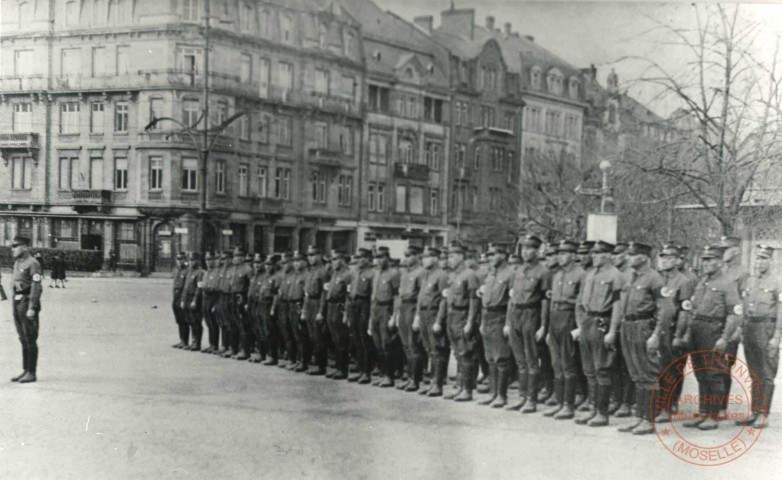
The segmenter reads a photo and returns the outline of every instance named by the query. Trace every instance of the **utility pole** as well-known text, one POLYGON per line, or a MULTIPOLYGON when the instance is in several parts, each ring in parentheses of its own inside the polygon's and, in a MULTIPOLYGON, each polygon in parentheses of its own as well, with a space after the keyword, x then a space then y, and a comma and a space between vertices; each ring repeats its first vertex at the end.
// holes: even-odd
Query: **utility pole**
POLYGON ((203 130, 203 146, 200 157, 201 162, 200 169, 201 184, 200 197, 200 203, 198 224, 199 232, 196 250, 205 253, 207 240, 206 235, 207 214, 206 212, 207 190, 207 166, 209 151, 209 140, 208 136, 209 124, 209 70, 210 28, 210 0, 205 0, 204 25, 203 97, 204 104, 203 113, 203 117, 205 122, 203 130))

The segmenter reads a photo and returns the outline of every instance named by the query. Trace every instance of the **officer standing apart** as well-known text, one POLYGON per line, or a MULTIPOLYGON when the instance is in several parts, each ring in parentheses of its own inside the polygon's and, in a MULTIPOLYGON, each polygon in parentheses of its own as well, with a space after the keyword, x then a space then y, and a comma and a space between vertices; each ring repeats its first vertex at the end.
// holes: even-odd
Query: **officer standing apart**
POLYGON ((580 337, 583 368, 588 380, 589 397, 594 403, 588 413, 576 419, 576 423, 597 427, 608 425, 609 408, 612 376, 616 355, 615 346, 620 317, 618 308, 614 308, 620 298, 623 281, 621 274, 612 264, 611 256, 614 246, 604 241, 597 241, 591 249, 593 267, 587 272, 577 305, 578 337, 580 337))
POLYGON ((522 409, 522 413, 534 413, 537 409, 537 401, 540 372, 538 361, 537 342, 544 339, 548 324, 549 306, 547 295, 551 288, 551 275, 549 270, 539 262, 538 253, 542 242, 536 235, 526 235, 522 241, 522 257, 525 262, 516 269, 510 293, 510 301, 503 333, 508 339, 517 365, 519 388, 519 400, 507 407, 510 411, 522 409))
POLYGON ((176 264, 174 272, 172 307, 179 333, 180 342, 174 345, 173 348, 184 348, 188 346, 189 342, 189 327, 186 315, 182 307, 181 301, 182 297, 182 293, 187 275, 187 265, 184 253, 179 252, 176 257, 176 264))
POLYGON ((11 247, 14 262, 12 279, 13 285, 13 313, 15 326, 22 346, 23 364, 23 372, 11 379, 12 382, 29 383, 36 381, 38 354, 37 340, 39 331, 39 313, 41 309, 40 301, 42 290, 42 271, 39 262, 32 257, 28 250, 29 242, 27 238, 17 236, 13 240, 11 247))
POLYGON ((450 355, 450 347, 444 326, 446 309, 445 300, 443 293, 448 287, 448 274, 440 268, 438 259, 442 253, 436 247, 426 247, 423 253, 422 261, 424 270, 421 277, 421 288, 418 298, 416 314, 413 325, 414 330, 421 331, 422 339, 433 369, 434 376, 429 389, 423 389, 418 392, 422 395, 427 395, 431 397, 441 396, 447 370, 447 366, 450 355))
MULTIPOLYGON (((743 344, 748 365, 757 377, 753 377, 751 415, 746 424, 759 428, 768 427, 768 418, 774 391, 774 380, 778 367, 780 339, 782 335, 782 282, 770 267, 774 252, 774 248, 764 245, 757 245, 755 252, 755 274, 746 279, 742 293, 746 317, 743 330, 743 344)), ((739 425, 745 423, 736 421, 739 425)))
POLYGON ((375 265, 377 269, 374 276, 372 290, 372 304, 370 312, 370 323, 368 332, 372 337, 377 353, 378 362, 383 380, 379 383, 380 387, 386 388, 394 385, 394 369, 395 359, 392 354, 392 344, 395 338, 395 332, 392 319, 393 314, 394 300, 399 290, 399 272, 389 267, 389 249, 382 246, 377 249, 375 256, 375 265))

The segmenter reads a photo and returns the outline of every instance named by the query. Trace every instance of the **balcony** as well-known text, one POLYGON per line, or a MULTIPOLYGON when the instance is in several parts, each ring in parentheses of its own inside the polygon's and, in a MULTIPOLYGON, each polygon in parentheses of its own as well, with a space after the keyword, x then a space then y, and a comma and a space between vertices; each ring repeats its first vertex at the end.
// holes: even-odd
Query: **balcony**
POLYGON ((58 199, 67 201, 80 213, 94 208, 101 212, 112 203, 112 190, 75 189, 68 191, 58 191, 58 199))
POLYGON ((284 200, 272 198, 256 197, 253 202, 253 207, 261 213, 272 214, 283 214, 285 210, 285 204, 284 200))
POLYGON ((48 89, 47 78, 39 75, 38 76, 30 75, 28 76, 0 76, 0 92, 8 93, 17 92, 21 92, 42 91, 48 89))
POLYGON ((397 178, 403 178, 415 180, 429 180, 429 168, 427 165, 419 164, 408 164, 397 162, 394 165, 394 176, 397 178))
POLYGON ((315 91, 310 92, 311 99, 310 103, 315 105, 321 110, 338 114, 359 115, 360 113, 359 105, 349 96, 330 95, 315 91))
POLYGON ((10 155, 16 153, 20 153, 33 158, 33 162, 36 166, 38 162, 38 153, 40 149, 39 144, 39 137, 38 133, 0 133, 0 157, 2 157, 5 164, 7 164, 10 155))
POLYGON ((309 159, 309 163, 315 164, 326 167, 339 168, 343 166, 342 158, 343 156, 343 152, 339 150, 333 150, 325 148, 317 147, 308 149, 309 159))

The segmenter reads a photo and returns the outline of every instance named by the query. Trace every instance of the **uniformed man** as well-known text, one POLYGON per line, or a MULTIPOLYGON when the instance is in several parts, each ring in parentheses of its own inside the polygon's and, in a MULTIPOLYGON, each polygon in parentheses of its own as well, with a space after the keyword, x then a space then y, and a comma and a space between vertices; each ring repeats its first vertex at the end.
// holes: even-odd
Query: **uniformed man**
POLYGON ((598 427, 608 425, 611 384, 616 352, 614 345, 617 341, 617 333, 620 320, 620 310, 614 307, 619 300, 623 283, 623 276, 613 265, 611 257, 614 245, 598 240, 591 249, 593 267, 586 274, 577 304, 576 317, 578 324, 576 337, 580 338, 583 368, 588 380, 589 397, 591 410, 584 415, 577 418, 575 423, 598 427))
POLYGON ((351 282, 351 274, 346 267, 345 260, 347 256, 345 252, 340 250, 334 250, 331 254, 331 271, 330 278, 324 286, 324 294, 321 301, 320 314, 327 319, 328 329, 334 346, 336 361, 336 372, 326 375, 336 380, 348 379, 350 339, 349 327, 345 321, 345 310, 348 286, 351 282))
POLYGON ((13 285, 13 299, 12 306, 15 325, 22 348, 23 362, 23 372, 11 379, 12 382, 27 383, 35 382, 37 378, 38 347, 37 342, 39 331, 39 313, 41 309, 41 304, 40 300, 42 292, 42 271, 40 263, 31 256, 28 250, 29 246, 29 239, 17 235, 12 241, 11 250, 14 261, 12 281, 13 285))
POLYGON ((307 258, 302 252, 295 252, 293 258, 294 272, 288 287, 287 295, 288 301, 288 319, 289 327, 292 331, 298 348, 297 354, 298 362, 293 369, 296 372, 305 372, 308 370, 312 355, 312 348, 307 327, 305 318, 303 314, 305 295, 305 286, 308 273, 307 269, 308 267, 307 258))
MULTIPOLYGON (((477 346, 476 344, 477 351, 476 355, 479 363, 480 372, 478 377, 476 391, 479 393, 487 393, 491 390, 488 384, 489 380, 489 365, 486 358, 485 347, 480 327, 473 332, 476 337, 477 346)), ((479 284, 479 288, 483 285, 487 272, 487 268, 482 268, 479 259, 480 256, 475 248, 469 248, 465 262, 468 268, 472 269, 478 278, 479 284)), ((476 316, 476 324, 481 326, 482 308, 479 300, 478 312, 476 316)))
POLYGON ((576 262, 585 272, 589 270, 592 266, 592 261, 591 250, 594 245, 595 241, 581 241, 578 247, 577 253, 576 262))
MULTIPOLYGON (((782 281, 770 268, 775 249, 766 245, 758 245, 755 250, 755 274, 747 278, 743 285, 742 293, 745 316, 743 331, 743 340, 745 356, 750 370, 755 373, 751 390, 753 392, 751 414, 745 423, 759 429, 769 426, 768 417, 774 392, 774 380, 778 367, 780 341, 782 334, 782 281)), ((744 424, 738 420, 736 424, 744 424)))
POLYGON ((692 319, 690 323, 691 337, 691 351, 714 350, 708 355, 693 355, 692 359, 700 394, 705 399, 700 405, 698 417, 690 421, 684 422, 682 426, 704 430, 718 429, 719 425, 721 406, 727 404, 727 382, 724 377, 728 375, 721 370, 729 368, 724 353, 735 330, 741 323, 743 309, 734 277, 728 274, 723 268, 724 250, 720 245, 704 247, 701 254, 701 267, 703 275, 695 289, 691 302, 692 319), (718 364, 720 368, 710 368, 718 364))
POLYGON ((260 320, 263 331, 263 337, 265 340, 265 350, 268 357, 263 364, 267 366, 278 365, 282 338, 274 309, 274 301, 279 291, 282 281, 282 277, 277 270, 277 263, 278 259, 276 255, 269 254, 263 263, 263 267, 265 271, 260 287, 259 298, 259 308, 260 320))
POLYGON ((450 268, 448 264, 448 258, 447 249, 445 249, 440 252, 439 260, 438 258, 439 268, 446 273, 450 273, 450 268))
POLYGON ((227 250, 222 252, 222 257, 224 264, 224 268, 219 276, 217 288, 219 293, 219 297, 216 309, 216 318, 222 334, 222 347, 215 353, 224 358, 229 358, 232 354, 231 350, 232 336, 231 319, 233 315, 232 308, 231 284, 235 267, 233 264, 233 251, 227 250))
POLYGON ((509 256, 508 263, 509 265, 514 271, 519 268, 522 264, 522 260, 520 256, 516 254, 512 254, 509 256))
POLYGON ((631 377, 635 384, 637 421, 619 429, 622 432, 631 432, 637 435, 649 434, 654 432, 652 421, 654 414, 650 407, 652 390, 663 368, 660 350, 662 333, 670 330, 670 310, 667 306, 668 298, 662 296, 665 284, 661 274, 651 267, 652 246, 638 242, 630 242, 627 252, 630 269, 625 277, 619 306, 622 315, 621 338, 623 352, 631 377))
POLYGON ((219 348, 219 328, 217 324, 215 308, 220 295, 217 289, 217 285, 223 264, 222 260, 217 258, 212 252, 207 252, 205 256, 207 270, 199 290, 203 300, 202 305, 202 314, 207 325, 209 346, 201 351, 204 353, 215 353, 219 348))
POLYGON ((572 331, 576 329, 575 307, 583 282, 585 274, 584 270, 573 262, 578 246, 577 242, 570 240, 562 240, 558 247, 558 259, 560 268, 553 277, 550 301, 550 322, 547 335, 547 342, 551 351, 555 378, 555 396, 558 403, 553 408, 545 412, 544 416, 553 417, 560 420, 574 418, 575 398, 577 385, 575 347, 572 331))
POLYGON ((479 288, 477 295, 481 298, 482 310, 480 329, 485 342, 486 354, 489 365, 490 375, 490 397, 478 403, 491 406, 495 408, 503 408, 507 403, 507 393, 509 381, 509 364, 511 356, 511 351, 506 337, 503 333, 508 308, 509 294, 515 271, 506 263, 507 251, 504 246, 493 244, 487 252, 491 266, 487 273, 483 286, 479 288))
POLYGON ((349 325, 357 353, 358 373, 350 377, 349 381, 364 384, 371 383, 371 373, 375 365, 375 350, 372 338, 368 333, 374 271, 371 264, 371 251, 360 247, 355 255, 356 271, 352 276, 348 294, 348 302, 345 321, 349 325))
MULTIPOLYGON (((689 314, 683 307, 689 302, 693 295, 696 284, 696 280, 684 274, 677 268, 681 257, 681 248, 675 245, 667 244, 662 247, 659 256, 659 267, 665 281, 665 288, 662 293, 663 297, 669 298, 670 302, 669 306, 672 310, 671 330, 661 332, 661 342, 660 352, 662 356, 662 362, 671 378, 671 383, 675 385, 671 397, 672 401, 668 408, 670 412, 675 413, 678 409, 677 402, 683 387, 683 373, 685 369, 688 349, 683 348, 682 336, 688 322, 687 318, 689 314), (677 363, 672 364, 676 359, 677 363)), ((668 415, 662 415, 656 420, 659 422, 667 420, 668 415)))
MULTIPOLYGON (((635 402, 635 391, 633 381, 629 374, 623 353, 621 341, 617 341, 614 345, 616 352, 616 357, 613 386, 613 395, 612 401, 609 407, 609 413, 618 418, 628 417, 632 415, 632 408, 635 402)), ((627 243, 621 242, 616 244, 612 253, 612 263, 624 277, 629 268, 627 261, 627 243)), ((621 339, 621 322, 620 322, 618 334, 621 339)))
POLYGON ((327 354, 326 341, 327 327, 325 313, 322 309, 323 304, 324 286, 329 280, 327 270, 322 261, 322 254, 318 248, 311 245, 307 251, 309 266, 305 279, 305 299, 302 313, 306 326, 314 355, 315 365, 305 373, 312 375, 325 375, 327 371, 327 354))
MULTIPOLYGON (((556 400, 554 396, 554 374, 551 357, 551 352, 544 337, 537 344, 541 378, 541 388, 538 397, 538 403, 544 403, 548 406, 556 405, 556 400)), ((552 279, 555 273, 559 270, 559 266, 557 254, 557 245, 553 243, 547 246, 544 253, 545 256, 543 262, 544 266, 550 271, 552 279)))
POLYGON ((446 307, 443 293, 448 287, 449 281, 447 273, 440 268, 439 260, 441 253, 439 249, 434 247, 426 247, 422 256, 422 262, 424 270, 421 275, 421 288, 418 298, 416 314, 414 320, 413 329, 421 331, 422 339, 433 369, 433 379, 428 390, 423 388, 419 393, 433 397, 442 396, 442 389, 447 373, 447 367, 450 354, 450 346, 446 330, 445 321, 446 307))
POLYGON ((394 303, 394 299, 398 295, 400 278, 398 272, 391 268, 389 264, 389 249, 382 246, 377 248, 374 258, 376 270, 373 281, 372 291, 369 332, 372 337, 377 354, 377 358, 383 380, 379 383, 380 387, 386 388, 394 385, 394 370, 393 366, 395 361, 391 352, 391 345, 396 334, 392 320, 394 303))
MULTIPOLYGON (((575 402, 578 411, 585 412, 589 412, 592 408, 589 396, 588 381, 583 369, 583 363, 581 353, 581 344, 578 337, 575 342, 576 370, 576 374, 578 381, 578 387, 575 402)), ((594 245, 595 241, 582 241, 579 245, 577 252, 577 263, 586 273, 593 267, 592 260, 591 250, 594 245)))
MULTIPOLYGON (((731 237, 721 237, 719 245, 725 249, 723 260, 723 268, 725 272, 733 281, 736 287, 737 291, 741 292, 741 287, 749 275, 746 269, 742 266, 741 259, 741 239, 736 237, 731 237)), ((729 367, 732 368, 736 360, 742 332, 742 326, 740 323, 729 340, 725 352, 729 354, 728 359, 729 367)), ((726 383, 725 388, 726 394, 730 392, 732 377, 729 375, 722 377, 726 383)), ((727 411, 727 405, 721 405, 720 411, 723 413, 727 411)))
POLYGON ((233 258, 234 269, 231 278, 232 311, 231 324, 232 337, 231 348, 232 353, 231 358, 238 360, 248 360, 253 347, 254 341, 252 330, 246 308, 247 302, 247 296, 252 275, 252 267, 246 263, 245 251, 241 246, 234 247, 233 258))
POLYGON ((186 271, 186 278, 182 292, 181 303, 180 307, 186 316, 192 333, 193 340, 192 344, 184 349, 192 351, 200 351, 203 331, 202 306, 203 301, 200 288, 202 284, 205 273, 200 264, 200 255, 196 252, 189 253, 189 266, 186 271))
POLYGON ((274 301, 271 314, 277 316, 278 327, 285 349, 285 353, 287 362, 279 362, 279 367, 291 370, 295 369, 297 362, 298 348, 292 327, 289 322, 289 307, 288 292, 295 276, 296 272, 293 266, 293 256, 287 252, 282 254, 281 261, 281 268, 279 278, 280 282, 280 286, 274 301))
POLYGON ((184 252, 179 252, 176 257, 176 263, 173 274, 174 276, 172 298, 172 307, 179 333, 180 342, 172 347, 181 349, 189 346, 189 326, 186 315, 182 308, 181 303, 182 293, 187 275, 187 264, 184 252))
POLYGON ((536 412, 540 372, 538 361, 537 342, 544 339, 548 324, 549 308, 547 294, 551 289, 551 273, 539 261, 538 252, 542 243, 541 239, 534 235, 526 235, 521 241, 521 252, 524 263, 517 268, 513 277, 509 304, 503 333, 507 337, 517 365, 519 388, 519 400, 506 408, 510 410, 521 410, 523 414, 536 412))
POLYGON ((247 316, 253 332, 256 345, 250 355, 249 361, 253 363, 259 363, 263 361, 266 354, 265 347, 265 340, 263 322, 261 318, 260 305, 260 296, 262 285, 265 283, 266 271, 263 266, 263 256, 259 253, 255 253, 252 259, 252 267, 253 271, 248 290, 247 299, 247 316))
POLYGON ((398 330, 400 339, 403 345, 407 368, 408 380, 400 384, 397 388, 401 390, 411 391, 418 391, 423 380, 424 362, 424 348, 421 338, 420 331, 414 331, 412 327, 415 315, 417 301, 420 290, 420 278, 423 272, 419 259, 421 251, 418 247, 410 245, 406 250, 403 262, 404 269, 400 275, 400 285, 395 307, 394 324, 398 330))
POLYGON ((559 268, 557 252, 557 243, 551 243, 546 247, 544 254, 544 260, 543 265, 552 273, 552 279, 554 274, 559 268))

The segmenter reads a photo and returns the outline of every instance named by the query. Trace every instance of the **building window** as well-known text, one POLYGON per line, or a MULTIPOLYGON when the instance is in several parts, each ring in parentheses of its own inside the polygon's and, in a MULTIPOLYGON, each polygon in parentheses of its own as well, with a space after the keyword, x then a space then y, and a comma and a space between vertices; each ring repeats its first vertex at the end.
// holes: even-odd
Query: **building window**
POLYGON ((258 170, 257 178, 258 186, 258 197, 264 198, 267 197, 268 179, 268 171, 266 166, 261 166, 258 170))
POLYGON ((412 164, 414 159, 413 154, 413 143, 409 140, 400 140, 399 145, 399 155, 398 162, 406 164, 412 164))
POLYGON ((216 193, 225 193, 225 176, 226 162, 223 160, 219 160, 216 162, 216 166, 215 187, 216 193))
POLYGON ((579 82, 577 78, 576 79, 575 77, 570 79, 569 84, 569 93, 571 98, 573 99, 577 99, 578 97, 579 82))
POLYGON ((345 155, 352 156, 353 154, 353 145, 354 141, 352 128, 348 126, 341 128, 341 130, 339 139, 340 143, 340 149, 345 155))
POLYGON ((327 28, 322 22, 319 26, 318 39, 318 43, 320 48, 326 48, 327 46, 327 28))
POLYGON ((192 192, 197 191, 197 182, 198 160, 195 158, 182 158, 182 180, 181 187, 183 191, 188 191, 192 192))
POLYGON ((532 88, 538 90, 540 89, 541 77, 541 70, 537 67, 533 67, 531 71, 531 82, 532 88))
POLYGON ((324 95, 328 95, 330 91, 330 75, 329 71, 320 69, 315 69, 315 91, 324 95))
POLYGON ((79 118, 80 102, 67 102, 61 104, 60 133, 68 134, 79 133, 79 118))
POLYGON ((127 190, 128 184, 128 169, 127 158, 119 157, 121 158, 115 158, 114 167, 115 174, 114 177, 114 188, 117 190, 127 190))
MULTIPOLYGON (((150 105, 149 122, 151 122, 155 119, 163 116, 162 107, 163 109, 163 99, 159 98, 151 98, 150 101, 150 105)), ((156 130, 160 129, 160 125, 161 124, 157 123, 150 127, 150 130, 156 130)))
POLYGON ((424 97, 424 114, 425 120, 432 122, 438 123, 442 123, 442 111, 443 101, 439 99, 435 99, 428 97, 424 97))
POLYGON ((130 46, 117 46, 117 75, 128 75, 130 71, 130 46))
POLYGON ((292 23, 291 18, 286 15, 282 15, 280 19, 281 27, 281 37, 282 41, 286 42, 290 42, 292 39, 292 34, 291 29, 292 23))
POLYGON ((454 122, 456 126, 462 126, 461 119, 462 102, 455 102, 454 107, 454 122))
POLYGON ((417 119, 418 117, 418 103, 416 98, 411 96, 412 97, 408 97, 408 111, 407 111, 409 118, 417 119))
POLYGON ((355 37, 353 33, 349 33, 345 36, 344 53, 344 54, 348 56, 352 53, 353 45, 355 37))
POLYGON ((245 140, 250 140, 250 118, 246 114, 239 118, 239 131, 240 139, 245 140))
POLYGON ((424 214, 424 189, 421 187, 410 187, 410 198, 409 200, 410 204, 409 208, 411 214, 424 214))
POLYGON ((489 188, 490 200, 490 209, 495 210, 500 208, 501 200, 501 196, 500 189, 496 188, 489 188))
POLYGON ((93 47, 92 52, 92 77, 102 76, 107 74, 106 61, 106 47, 93 47))
POLYGON ((474 169, 480 169, 481 163, 482 146, 478 145, 475 147, 474 162, 474 169))
POLYGON ((251 78, 251 64, 252 62, 250 54, 242 54, 241 56, 240 75, 240 79, 242 83, 249 83, 251 78))
POLYGON ((317 145, 317 148, 324 149, 328 149, 328 125, 324 123, 316 123, 315 126, 315 133, 317 145))
POLYGON ((77 3, 78 2, 70 1, 66 3, 65 14, 65 26, 74 26, 78 25, 79 21, 79 9, 77 3))
POLYGON ((135 224, 131 222, 120 222, 117 229, 118 235, 118 240, 122 241, 131 242, 136 242, 136 231, 135 224))
POLYGON ((185 73, 194 74, 198 72, 198 62, 200 59, 200 52, 195 49, 182 49, 181 59, 182 65, 181 64, 182 72, 185 73))
POLYGON ((406 212, 407 207, 406 202, 407 198, 407 189, 406 185, 396 185, 395 212, 402 213, 406 212))
POLYGON ((61 54, 61 75, 65 77, 72 76, 77 76, 81 74, 81 50, 77 48, 73 48, 69 49, 62 49, 61 54))
POLYGON ((12 188, 18 190, 26 190, 31 188, 31 175, 32 159, 28 157, 18 156, 13 156, 12 173, 12 188))
POLYGON ((200 112, 200 106, 198 100, 187 100, 187 99, 183 101, 183 107, 182 122, 187 126, 193 127, 199 118, 200 112))
POLYGON ((249 166, 246 164, 241 164, 239 167, 239 196, 246 197, 249 193, 249 166))
POLYGON ((268 144, 270 136, 270 130, 272 126, 272 122, 271 118, 267 115, 262 115, 258 127, 258 139, 261 144, 268 144))
POLYGON ((326 204, 326 175, 321 172, 316 171, 311 173, 311 180, 312 202, 315 204, 326 204))
POLYGON ((276 123, 278 135, 277 136, 277 143, 281 145, 289 146, 292 144, 291 125, 291 118, 287 117, 279 117, 276 123))
POLYGON ((65 157, 60 158, 59 171, 58 188, 61 190, 69 190, 78 185, 79 171, 79 158, 74 158, 65 157))
POLYGON ((369 143, 370 151, 370 163, 383 164, 387 164, 388 137, 386 135, 376 134, 371 134, 369 143))
POLYGON ((163 161, 162 157, 150 157, 150 190, 158 191, 163 189, 163 161))
POLYGON ((216 114, 214 118, 213 117, 214 122, 214 126, 219 126, 224 123, 228 116, 228 104, 224 101, 218 101, 216 108, 216 114))
POLYGON ((103 187, 103 157, 94 157, 90 159, 90 177, 89 182, 90 190, 101 190, 103 187))
POLYGON ((270 78, 270 61, 265 58, 261 58, 259 64, 259 69, 258 67, 259 75, 259 96, 262 98, 268 98, 268 94, 270 78))
POLYGON ((13 108, 13 132, 32 132, 32 103, 16 103, 13 108))
POLYGON ((339 175, 338 192, 338 205, 343 206, 350 206, 352 202, 352 191, 353 179, 352 175, 339 175))
POLYGON ((368 108, 373 111, 384 113, 388 113, 390 108, 390 89, 385 87, 381 87, 374 85, 369 85, 368 92, 368 108))
MULTIPOLYGON (((16 50, 14 58, 14 75, 21 77, 32 75, 34 71, 33 68, 35 64, 33 60, 34 56, 32 50, 16 50)), ((24 3, 21 5, 31 5, 28 3, 24 3)))
POLYGON ((252 28, 252 20, 254 17, 252 8, 250 5, 244 4, 242 7, 243 14, 241 16, 241 30, 244 32, 251 32, 252 28))
POLYGON ((504 117, 504 125, 503 125, 505 129, 513 132, 515 129, 515 117, 514 113, 510 112, 505 112, 504 117))
POLYGON ((454 147, 455 149, 455 158, 456 162, 455 167, 458 168, 462 168, 465 166, 466 154, 466 144, 456 143, 454 147))
POLYGON ((198 0, 182 0, 183 10, 183 20, 190 21, 197 21, 199 18, 199 4, 198 0))
POLYGON ((290 180, 291 170, 288 168, 277 168, 275 174, 275 198, 286 200, 289 200, 290 196, 290 180))
POLYGON ((53 224, 54 235, 59 239, 76 239, 78 230, 77 225, 77 219, 54 219, 53 224))
MULTIPOLYGON (((439 171, 440 169, 442 158, 441 148, 441 144, 436 142, 426 142, 425 149, 425 160, 427 165, 431 170, 435 171, 439 171)), ((458 153, 457 155, 457 165, 458 163, 458 153)))
POLYGON ((430 191, 430 196, 429 215, 440 215, 440 204, 439 189, 433 187, 430 191))
POLYGON ((368 210, 370 211, 385 212, 385 184, 374 182, 368 182, 368 210))
POLYGON ((280 88, 284 90, 292 90, 294 85, 294 81, 293 66, 291 63, 281 62, 279 64, 278 80, 280 88))
POLYGON ((129 107, 128 103, 124 102, 119 102, 116 104, 115 119, 115 132, 128 132, 129 111, 129 107))

